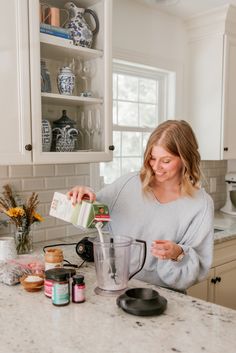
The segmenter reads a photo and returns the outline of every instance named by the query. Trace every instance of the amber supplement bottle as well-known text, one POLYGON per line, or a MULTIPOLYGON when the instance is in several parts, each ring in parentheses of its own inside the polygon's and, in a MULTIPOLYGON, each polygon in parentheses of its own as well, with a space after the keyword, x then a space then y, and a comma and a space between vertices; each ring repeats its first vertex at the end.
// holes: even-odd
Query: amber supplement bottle
POLYGON ((85 301, 85 289, 84 276, 79 274, 72 277, 73 280, 72 285, 72 302, 77 303, 81 303, 85 301))

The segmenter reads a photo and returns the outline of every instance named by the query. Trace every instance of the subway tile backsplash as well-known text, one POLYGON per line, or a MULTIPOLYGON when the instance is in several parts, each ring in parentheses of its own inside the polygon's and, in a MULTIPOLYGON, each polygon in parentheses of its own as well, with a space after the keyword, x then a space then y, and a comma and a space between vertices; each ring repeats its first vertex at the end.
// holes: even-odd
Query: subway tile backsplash
MULTIPOLYGON (((33 225, 33 238, 34 242, 42 241, 65 237, 81 233, 81 230, 67 223, 52 217, 48 216, 51 201, 54 191, 65 192, 76 184, 84 184, 89 185, 90 179, 90 171, 89 164, 61 164, 59 165, 46 165, 24 166, 0 166, 0 191, 4 184, 8 183, 21 195, 26 198, 34 191, 38 193, 40 202, 38 210, 40 214, 44 217, 45 221, 39 224, 39 223, 33 225)), ((202 184, 211 195, 213 199, 216 210, 221 208, 224 204, 226 197, 226 188, 224 179, 227 169, 227 161, 203 161, 201 165, 203 173, 202 184), (216 185, 216 191, 210 192, 211 179, 215 179, 216 185)), ((7 235, 14 232, 14 225, 6 227, 0 225, 0 236, 7 235)), ((1 220, 3 215, 0 215, 1 220)))
MULTIPOLYGON (((33 241, 36 242, 65 237, 81 233, 82 231, 68 223, 49 216, 49 209, 54 191, 65 192, 73 186, 77 184, 85 184, 89 185, 90 177, 90 171, 89 164, 60 164, 60 165, 10 166, 0 166, 0 190, 2 193, 2 186, 8 183, 12 186, 13 190, 20 194, 25 200, 33 191, 38 193, 40 202, 38 209, 38 212, 43 216, 44 220, 42 223, 34 223, 32 227, 33 232, 33 241)), ((0 225, 0 236, 13 234, 15 228, 13 224, 6 227, 0 225)), ((0 220, 4 218, 0 213, 0 220)))
POLYGON ((215 210, 219 210, 220 208, 224 206, 226 199, 226 192, 225 175, 227 172, 227 161, 202 161, 201 164, 201 168, 203 173, 202 184, 202 185, 211 196, 214 202, 215 210), (214 179, 216 179, 216 190, 212 192, 210 186, 211 186, 211 182, 212 180, 214 184, 214 179))

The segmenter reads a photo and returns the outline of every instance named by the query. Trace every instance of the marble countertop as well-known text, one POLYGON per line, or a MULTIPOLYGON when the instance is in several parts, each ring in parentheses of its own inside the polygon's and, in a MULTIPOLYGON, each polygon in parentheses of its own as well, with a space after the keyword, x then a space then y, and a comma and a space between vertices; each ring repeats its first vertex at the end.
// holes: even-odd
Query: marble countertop
POLYGON ((236 216, 232 216, 224 213, 220 211, 216 211, 215 213, 214 224, 214 228, 218 230, 214 234, 215 245, 216 244, 229 240, 236 238, 236 216))
MULTIPOLYGON (((161 316, 144 317, 127 314, 116 305, 116 297, 107 297, 95 294, 96 281, 94 265, 90 263, 84 265, 78 272, 84 274, 86 286, 86 302, 79 304, 71 303, 67 306, 59 307, 52 305, 51 299, 45 296, 43 291, 32 293, 26 292, 21 285, 9 286, 0 283, 0 315, 1 351, 5 353, 74 353, 78 352, 85 353, 170 353, 176 352, 187 353, 221 353, 225 351, 229 353, 235 353, 235 341, 236 311, 190 297, 173 291, 149 285, 133 279, 129 282, 129 287, 152 287, 168 300, 167 310, 161 316)), ((81 260, 74 251, 74 246, 65 246, 63 249, 65 258, 74 263, 80 264, 81 260)), ((34 253, 43 256, 42 244, 37 244, 34 253)), ((69 242, 68 238, 64 241, 69 242)))

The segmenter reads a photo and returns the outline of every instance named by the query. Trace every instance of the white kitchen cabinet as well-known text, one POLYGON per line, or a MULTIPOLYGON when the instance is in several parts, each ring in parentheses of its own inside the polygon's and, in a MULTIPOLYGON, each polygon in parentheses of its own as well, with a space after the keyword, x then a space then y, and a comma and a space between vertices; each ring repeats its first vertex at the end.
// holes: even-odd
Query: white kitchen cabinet
POLYGON ((236 105, 235 95, 236 85, 236 8, 232 6, 228 6, 211 14, 199 16, 188 23, 189 31, 189 62, 188 109, 188 119, 192 126, 196 134, 199 144, 202 159, 209 160, 236 159, 236 141, 235 137, 236 121, 235 117, 236 105))
MULTIPOLYGON (((73 45, 72 41, 66 40, 50 35, 40 34, 40 0, 10 0, 1 7, 1 33, 0 37, 1 53, 1 75, 2 81, 1 90, 2 128, 3 133, 1 137, 0 148, 0 164, 23 164, 69 163, 74 162, 78 163, 107 161, 112 159, 112 132, 111 128, 112 118, 112 69, 111 42, 112 0, 81 0, 78 6, 93 9, 98 15, 100 26, 91 49, 73 45), (42 120, 46 119, 52 122, 60 118, 63 110, 67 110, 67 115, 76 122, 78 128, 82 111, 85 115, 85 120, 91 111, 93 125, 88 132, 92 137, 97 134, 96 147, 95 143, 85 150, 77 148, 76 152, 42 152, 42 120), (70 96, 59 94, 56 83, 58 68, 64 66, 66 61, 78 58, 87 61, 93 61, 96 69, 90 83, 91 88, 94 93, 93 97, 80 97, 77 91, 70 96), (44 58, 50 66, 52 87, 52 93, 41 93, 41 81, 40 62, 44 58)), ((64 7, 66 0, 47 0, 43 3, 60 8, 64 7)))
POLYGON ((187 290, 187 294, 189 295, 203 300, 212 302, 213 300, 213 296, 212 292, 211 279, 214 278, 214 269, 211 269, 208 274, 207 278, 205 280, 198 283, 193 286, 187 290))
POLYGON ((215 277, 214 279, 218 281, 215 283, 214 298, 214 302, 220 305, 222 305, 236 310, 236 286, 235 282, 236 274, 236 260, 223 265, 219 266, 215 268, 215 277))
POLYGON ((28 22, 28 0, 10 0, 1 4, 0 21, 0 72, 1 82, 0 89, 1 111, 1 127, 0 150, 0 164, 26 164, 31 163, 31 152, 26 149, 30 149, 31 139, 30 106, 29 64, 28 22))
MULTIPOLYGON (((112 159, 112 135, 111 131, 112 113, 112 88, 111 81, 112 77, 111 60, 111 26, 112 4, 111 0, 88 0, 79 2, 79 7, 89 8, 95 11, 99 19, 100 26, 99 31, 94 40, 94 43, 91 49, 73 45, 72 41, 66 40, 50 35, 39 33, 40 22, 39 17, 39 0, 29 0, 30 36, 31 89, 32 109, 32 138, 33 142, 32 147, 34 163, 51 163, 92 162, 107 161, 112 159), (85 150, 79 150, 71 152, 42 152, 42 134, 41 129, 42 119, 48 119, 52 126, 54 121, 60 118, 62 114, 62 110, 66 110, 69 117, 76 122, 76 128, 81 131, 80 123, 81 113, 85 115, 85 125, 87 122, 87 118, 90 110, 92 113, 93 129, 95 129, 98 116, 100 116, 100 147, 94 148, 92 145, 85 150), (92 92, 94 93, 92 97, 81 97, 78 90, 70 96, 60 94, 57 87, 57 76, 59 69, 67 63, 71 63, 74 58, 75 65, 78 58, 81 60, 91 60, 95 67, 95 72, 90 81, 92 92), (52 93, 41 93, 40 59, 44 59, 47 63, 48 68, 50 72, 52 89, 52 93)), ((61 8, 65 7, 66 0, 46 0, 47 4, 61 8)), ((84 134, 89 130, 87 126, 87 131, 83 130, 84 134)), ((92 134, 96 133, 92 130, 92 134)))
POLYGON ((224 306, 234 309, 236 309, 236 287, 235 283, 236 273, 236 239, 220 243, 215 245, 214 250, 214 255, 213 264, 211 269, 208 275, 207 279, 195 285, 188 289, 188 294, 192 296, 224 306))

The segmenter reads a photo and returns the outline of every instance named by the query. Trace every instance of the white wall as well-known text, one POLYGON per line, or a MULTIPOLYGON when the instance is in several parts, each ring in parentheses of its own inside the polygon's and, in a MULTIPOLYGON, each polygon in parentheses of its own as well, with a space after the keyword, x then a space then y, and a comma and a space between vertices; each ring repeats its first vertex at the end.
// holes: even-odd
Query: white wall
POLYGON ((186 70, 187 48, 186 30, 183 21, 173 16, 171 16, 143 5, 133 0, 113 0, 113 58, 129 60, 148 65, 155 66, 159 68, 176 71, 177 79, 176 85, 177 91, 177 96, 176 117, 185 118, 185 112, 183 96, 186 89, 184 80, 186 70))
POLYGON ((227 172, 232 172, 236 173, 236 160, 228 160, 227 168, 227 172))

